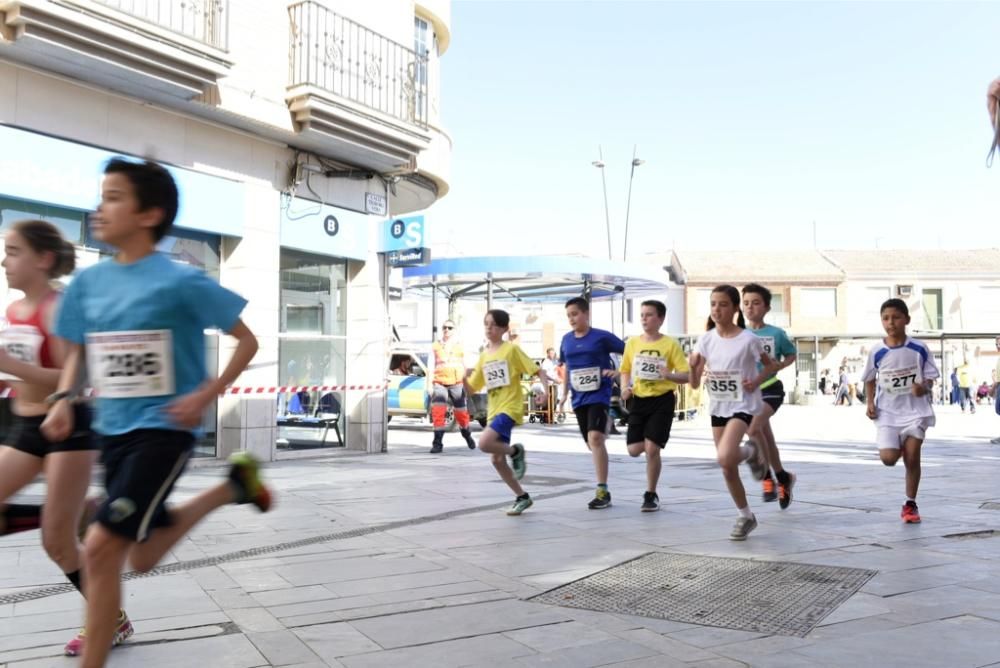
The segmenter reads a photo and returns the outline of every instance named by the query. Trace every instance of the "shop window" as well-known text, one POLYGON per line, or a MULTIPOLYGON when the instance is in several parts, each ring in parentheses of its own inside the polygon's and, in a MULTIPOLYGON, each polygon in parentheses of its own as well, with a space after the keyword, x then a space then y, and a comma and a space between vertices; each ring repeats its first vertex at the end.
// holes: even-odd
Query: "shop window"
MULTIPOLYGON (((346 319, 347 261, 282 248, 280 259, 280 283, 281 305, 279 339, 279 385, 289 387, 339 386, 345 383, 346 353, 346 319)), ((336 446, 342 444, 344 420, 342 416, 343 393, 335 390, 289 390, 277 399, 278 447, 283 450, 336 446)))

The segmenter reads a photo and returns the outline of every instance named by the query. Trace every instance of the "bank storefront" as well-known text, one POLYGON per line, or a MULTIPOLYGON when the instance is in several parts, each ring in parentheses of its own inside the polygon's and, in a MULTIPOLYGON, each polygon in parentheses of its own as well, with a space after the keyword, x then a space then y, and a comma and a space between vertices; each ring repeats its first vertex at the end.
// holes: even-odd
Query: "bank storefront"
MULTIPOLYGON (((379 443, 380 403, 357 379, 374 384, 381 381, 384 335, 380 325, 368 326, 369 315, 379 324, 378 260, 371 239, 382 219, 281 192, 275 183, 196 162, 197 170, 166 165, 180 186, 180 208, 172 231, 157 247, 175 261, 195 266, 250 300, 243 316, 262 344, 250 367, 237 382, 241 397, 230 392, 205 414, 198 455, 222 458, 237 449, 249 449, 266 460, 287 452, 348 445, 352 419, 357 430, 352 448, 373 450, 379 443), (359 297, 348 311, 353 293, 359 297)), ((0 233, 19 220, 35 218, 51 221, 77 247, 78 268, 84 268, 111 254, 111 250, 92 237, 86 221, 98 201, 104 163, 120 153, 0 124, 0 233)), ((205 331, 208 372, 215 374, 231 350, 232 341, 218 331, 205 331)), ((9 399, 0 404, 0 433, 9 425, 9 399)), ((271 148, 278 162, 283 158, 279 148, 271 148)), ((20 295, 8 290, 6 304, 20 295)))

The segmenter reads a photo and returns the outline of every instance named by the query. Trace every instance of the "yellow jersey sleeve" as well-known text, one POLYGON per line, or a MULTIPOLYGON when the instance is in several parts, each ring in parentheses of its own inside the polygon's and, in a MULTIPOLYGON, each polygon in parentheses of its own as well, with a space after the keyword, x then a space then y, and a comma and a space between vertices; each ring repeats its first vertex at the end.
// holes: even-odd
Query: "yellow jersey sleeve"
POLYGON ((635 343, 636 337, 630 337, 626 343, 625 348, 619 369, 621 373, 631 374, 633 358, 635 353, 635 343))
POLYGON ((539 368, 532 359, 527 356, 519 346, 512 344, 512 350, 510 354, 510 359, 517 365, 520 374, 533 375, 537 373, 539 368))
POLYGON ((475 392, 477 392, 483 388, 485 384, 482 370, 483 364, 483 359, 484 355, 480 355, 472 372, 466 381, 471 389, 475 392))

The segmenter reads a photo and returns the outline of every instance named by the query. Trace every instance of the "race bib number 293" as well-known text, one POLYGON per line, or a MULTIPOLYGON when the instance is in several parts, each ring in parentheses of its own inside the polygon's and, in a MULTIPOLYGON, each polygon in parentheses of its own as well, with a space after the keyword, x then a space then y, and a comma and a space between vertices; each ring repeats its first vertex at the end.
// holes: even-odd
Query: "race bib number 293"
POLYGON ((175 391, 174 367, 172 356, 172 338, 170 330, 146 330, 98 333, 87 334, 87 358, 90 375, 99 396, 103 398, 137 398, 170 395, 175 391))

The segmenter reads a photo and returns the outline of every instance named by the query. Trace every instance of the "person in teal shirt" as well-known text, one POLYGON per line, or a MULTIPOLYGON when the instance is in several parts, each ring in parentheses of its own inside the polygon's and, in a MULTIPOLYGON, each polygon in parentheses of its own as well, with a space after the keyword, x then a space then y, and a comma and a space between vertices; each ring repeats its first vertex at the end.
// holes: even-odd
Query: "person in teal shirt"
POLYGON ((796 359, 796 349, 783 329, 764 323, 764 318, 770 310, 772 294, 766 287, 751 282, 742 289, 743 310, 748 330, 764 340, 764 351, 778 363, 777 371, 760 385, 764 406, 763 411, 754 417, 748 431, 748 438, 767 454, 768 470, 762 482, 764 502, 777 500, 781 509, 786 509, 792 500, 792 489, 797 477, 783 468, 770 421, 785 400, 785 391, 782 383, 777 377, 777 372, 793 364, 796 359))

